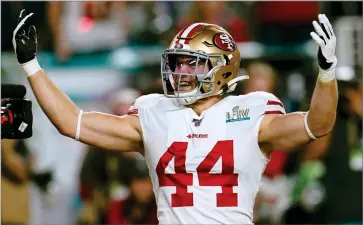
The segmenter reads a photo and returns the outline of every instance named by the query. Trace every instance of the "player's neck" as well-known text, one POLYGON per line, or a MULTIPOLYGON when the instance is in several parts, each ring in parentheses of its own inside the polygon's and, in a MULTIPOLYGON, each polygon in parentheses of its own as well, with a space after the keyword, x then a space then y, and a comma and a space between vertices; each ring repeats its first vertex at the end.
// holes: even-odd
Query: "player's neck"
POLYGON ((189 106, 196 112, 197 115, 201 115, 202 112, 208 109, 223 99, 222 96, 212 96, 210 97, 198 100, 197 102, 189 106))

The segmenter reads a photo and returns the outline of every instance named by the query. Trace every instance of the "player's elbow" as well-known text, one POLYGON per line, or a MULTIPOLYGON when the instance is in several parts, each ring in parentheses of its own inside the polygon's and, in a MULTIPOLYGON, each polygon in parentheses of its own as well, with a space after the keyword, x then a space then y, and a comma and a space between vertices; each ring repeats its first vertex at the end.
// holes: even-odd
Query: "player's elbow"
POLYGON ((316 136, 320 137, 323 137, 327 135, 332 132, 335 123, 333 122, 325 124, 324 124, 317 133, 318 135, 316 136))
POLYGON ((60 125, 55 125, 56 128, 61 135, 69 137, 74 138, 75 134, 74 136, 75 132, 73 128, 72 130, 72 126, 68 126, 65 124, 58 124, 60 125))
POLYGON ((70 133, 68 130, 61 126, 56 126, 56 128, 59 134, 63 135, 64 136, 69 136, 69 132, 70 133))
POLYGON ((69 137, 70 136, 70 132, 69 129, 65 129, 65 128, 61 126, 62 127, 57 127, 58 132, 62 135, 64 136, 68 136, 69 137))
POLYGON ((327 135, 332 132, 333 129, 335 124, 336 118, 336 113, 334 112, 327 115, 324 118, 320 118, 320 120, 312 123, 316 124, 313 126, 311 130, 315 137, 322 137, 327 135))
POLYGON ((75 138, 76 131, 78 118, 78 113, 75 113, 71 115, 70 114, 66 115, 68 116, 58 117, 62 119, 60 119, 52 120, 53 125, 55 126, 57 130, 61 135, 66 136, 71 138, 75 138))

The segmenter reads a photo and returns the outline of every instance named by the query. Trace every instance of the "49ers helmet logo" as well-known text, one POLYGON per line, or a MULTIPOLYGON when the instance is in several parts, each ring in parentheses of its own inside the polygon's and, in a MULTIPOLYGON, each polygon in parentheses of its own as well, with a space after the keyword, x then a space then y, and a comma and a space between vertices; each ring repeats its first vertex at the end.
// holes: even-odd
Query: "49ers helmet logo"
POLYGON ((215 35, 213 39, 214 44, 219 48, 225 51, 233 51, 236 49, 236 45, 232 38, 227 34, 222 32, 220 32, 215 35))

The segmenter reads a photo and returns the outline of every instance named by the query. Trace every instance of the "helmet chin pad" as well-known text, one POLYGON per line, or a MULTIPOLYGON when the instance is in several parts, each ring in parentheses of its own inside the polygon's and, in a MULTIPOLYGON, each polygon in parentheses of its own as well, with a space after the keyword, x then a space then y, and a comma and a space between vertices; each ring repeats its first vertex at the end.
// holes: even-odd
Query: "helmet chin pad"
POLYGON ((180 104, 185 105, 189 105, 194 103, 198 100, 202 98, 197 98, 199 97, 195 94, 198 92, 197 88, 196 88, 190 92, 184 93, 184 95, 189 95, 185 97, 183 97, 183 93, 179 94, 179 97, 177 99, 180 104), (194 94, 192 97, 193 92, 194 94))
POLYGON ((196 102, 198 99, 195 98, 197 97, 187 97, 185 98, 178 98, 178 102, 183 105, 190 105, 196 102))

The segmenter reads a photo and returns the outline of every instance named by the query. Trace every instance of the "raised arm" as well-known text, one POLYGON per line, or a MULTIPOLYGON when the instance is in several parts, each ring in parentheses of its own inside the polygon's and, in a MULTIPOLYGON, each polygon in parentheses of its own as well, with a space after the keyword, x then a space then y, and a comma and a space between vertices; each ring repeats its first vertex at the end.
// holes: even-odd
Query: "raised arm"
POLYGON ((74 104, 62 90, 58 88, 40 67, 35 56, 36 52, 37 40, 35 27, 27 24, 27 20, 33 14, 27 14, 24 9, 20 15, 17 28, 14 30, 13 37, 14 48, 19 62, 28 76, 29 81, 36 98, 43 111, 60 133, 66 136, 77 139, 77 132, 79 135, 79 140, 84 143, 111 150, 132 151, 141 149, 139 145, 141 144, 142 136, 141 126, 138 117, 132 116, 125 116, 121 117, 95 112, 87 112, 82 114, 80 109, 74 104))
POLYGON ((303 113, 292 113, 284 115, 266 115, 261 122, 259 133, 259 142, 263 151, 268 152, 275 149, 287 151, 295 149, 317 138, 322 137, 330 133, 333 128, 335 122, 338 97, 337 82, 335 78, 335 69, 337 62, 335 55, 336 38, 331 25, 329 21, 325 15, 320 14, 319 17, 320 26, 316 21, 312 22, 316 32, 311 32, 311 35, 315 42, 319 45, 318 60, 320 68, 318 77, 311 101, 309 112, 303 113))

